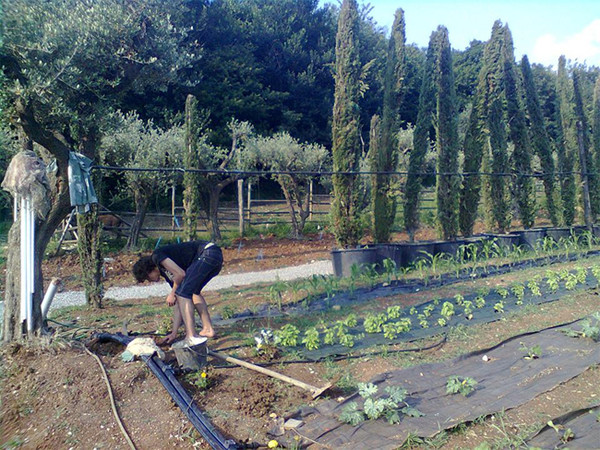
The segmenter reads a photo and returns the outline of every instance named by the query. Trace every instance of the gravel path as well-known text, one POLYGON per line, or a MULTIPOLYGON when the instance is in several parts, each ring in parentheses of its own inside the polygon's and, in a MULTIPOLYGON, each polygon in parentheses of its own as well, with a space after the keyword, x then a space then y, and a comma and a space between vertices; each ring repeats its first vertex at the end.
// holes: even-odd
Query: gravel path
MULTIPOLYGON (((275 269, 257 272, 250 272, 220 275, 211 280, 203 291, 212 291, 264 282, 271 282, 279 280, 285 281, 302 278, 307 278, 313 275, 327 275, 333 273, 332 265, 330 260, 323 260, 298 266, 275 269)), ((105 294, 105 298, 116 300, 136 299, 162 296, 166 296, 170 289, 166 282, 158 282, 150 285, 122 287, 113 287, 108 289, 105 294)), ((50 310, 71 306, 85 305, 85 296, 83 291, 69 291, 56 294, 50 310)), ((1 307, 3 302, 0 302, 0 313, 1 307)))

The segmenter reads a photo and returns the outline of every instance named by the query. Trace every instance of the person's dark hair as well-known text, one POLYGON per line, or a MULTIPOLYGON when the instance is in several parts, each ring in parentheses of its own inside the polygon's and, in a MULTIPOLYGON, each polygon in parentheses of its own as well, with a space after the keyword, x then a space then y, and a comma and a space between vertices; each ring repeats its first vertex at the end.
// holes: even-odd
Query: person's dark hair
POLYGON ((133 274, 137 282, 141 282, 146 281, 149 273, 157 267, 153 261, 151 256, 144 256, 137 261, 134 265, 132 269, 133 274))

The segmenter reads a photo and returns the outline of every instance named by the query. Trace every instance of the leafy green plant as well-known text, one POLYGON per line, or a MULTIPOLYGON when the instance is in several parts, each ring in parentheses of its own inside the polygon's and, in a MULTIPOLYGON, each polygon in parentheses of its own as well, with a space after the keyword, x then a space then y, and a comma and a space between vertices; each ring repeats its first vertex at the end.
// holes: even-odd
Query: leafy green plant
POLYGON ((542 356, 542 352, 541 347, 539 344, 532 347, 528 347, 524 344, 520 342, 521 345, 520 350, 526 354, 525 358, 523 359, 530 360, 537 359, 541 357, 542 356))
POLYGON ((583 267, 577 267, 575 275, 578 283, 581 284, 585 284, 587 280, 587 269, 583 267))
POLYGON ((392 320, 396 319, 400 317, 402 313, 402 307, 398 305, 394 305, 387 308, 386 313, 387 311, 387 318, 388 320, 392 320))
POLYGON ((446 385, 446 393, 451 394, 455 394, 459 393, 466 397, 476 389, 477 381, 472 378, 468 377, 460 377, 455 375, 448 378, 446 385))
POLYGON ((439 305, 441 299, 437 297, 432 300, 434 306, 435 304, 435 306, 439 305))
POLYGON ((318 331, 314 326, 305 330, 303 339, 302 340, 302 344, 304 344, 307 350, 315 350, 319 348, 320 344, 320 335, 318 331))
POLYGON ((291 324, 286 324, 280 329, 275 331, 275 343, 284 346, 296 346, 298 341, 298 337, 300 333, 299 329, 295 326, 291 324))
POLYGON ((465 317, 469 320, 471 320, 473 316, 473 302, 467 300, 465 301, 464 301, 463 305, 465 317))
POLYGON ((458 306, 462 306, 464 301, 464 297, 463 295, 459 293, 454 296, 455 301, 458 306))
POLYGON ((534 297, 538 297, 542 295, 538 281, 540 281, 536 278, 534 278, 527 283, 527 286, 531 292, 534 297))
POLYGON ((400 423, 402 413, 414 417, 424 416, 423 414, 406 403, 405 399, 407 395, 407 391, 399 386, 388 386, 385 390, 387 397, 373 398, 378 391, 377 386, 371 383, 359 383, 359 395, 365 400, 362 411, 356 402, 350 402, 343 410, 339 418, 340 421, 356 426, 366 420, 376 420, 380 418, 384 418, 391 424, 400 423))
POLYGON ((417 317, 419 324, 422 328, 428 328, 429 326, 429 324, 427 318, 429 316, 425 316, 424 314, 418 314, 417 317))
POLYGON ((212 383, 212 379, 209 377, 207 372, 203 370, 204 371, 197 371, 191 372, 185 376, 185 380, 192 385, 198 389, 202 389, 203 390, 209 388, 212 383))
POLYGON ((504 299, 506 299, 509 294, 509 291, 505 288, 498 288, 496 291, 498 295, 499 295, 504 299))
POLYGON ((435 305, 431 304, 430 304, 426 306, 423 311, 423 315, 426 317, 430 317, 432 313, 435 308, 435 305))
POLYGON ((504 303, 502 300, 494 304, 494 310, 498 313, 503 313, 504 311, 504 303))
POLYGON ((409 313, 410 315, 414 315, 417 314, 418 311, 416 307, 414 307, 414 306, 410 308, 409 313))
POLYGON ((568 290, 574 290, 576 287, 578 283, 578 279, 576 275, 577 274, 568 273, 565 279, 565 288, 568 290))
POLYGON ((438 318, 437 322, 439 326, 444 327, 447 325, 447 320, 445 318, 441 317, 439 318, 438 318))
POLYGON ((596 280, 600 282, 600 265, 595 265, 591 267, 592 274, 596 280))
POLYGON ((591 318, 582 320, 581 325, 581 330, 575 330, 570 328, 562 331, 567 335, 573 337, 580 337, 589 338, 597 342, 600 341, 600 312, 595 312, 597 313, 592 314, 591 318))
POLYGON ((454 305, 450 302, 444 302, 443 306, 442 304, 441 314, 446 320, 446 321, 450 320, 450 319, 455 313, 454 305))
POLYGON ((396 338, 398 334, 410 331, 412 324, 411 318, 403 318, 396 322, 387 323, 383 325, 384 337, 388 339, 392 340, 396 338))
POLYGON ((363 325, 366 332, 369 333, 379 333, 383 331, 383 326, 387 321, 387 315, 383 313, 377 314, 369 314, 365 317, 363 325))
POLYGON ((486 302, 483 296, 480 295, 475 298, 475 304, 478 309, 480 309, 484 307, 486 303, 486 302))
POLYGON ((550 270, 546 270, 546 283, 548 287, 552 292, 556 292, 559 288, 559 281, 560 279, 556 272, 550 270))
POLYGON ((226 320, 231 318, 235 315, 236 311, 236 309, 230 305, 227 305, 222 308, 221 313, 222 318, 226 320))
POLYGON ((517 283, 511 287, 511 291, 515 296, 517 299, 516 304, 520 306, 523 302, 525 291, 525 287, 521 284, 517 283))

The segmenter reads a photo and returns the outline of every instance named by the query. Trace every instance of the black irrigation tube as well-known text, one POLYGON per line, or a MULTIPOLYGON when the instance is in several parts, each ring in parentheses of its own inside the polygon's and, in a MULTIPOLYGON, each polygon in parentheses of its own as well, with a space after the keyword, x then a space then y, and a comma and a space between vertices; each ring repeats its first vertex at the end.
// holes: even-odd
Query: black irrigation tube
MULTIPOLYGON (((142 358, 149 368, 163 385, 177 405, 188 418, 192 424, 201 435, 213 449, 222 450, 237 449, 238 447, 235 441, 226 439, 220 434, 197 406, 187 392, 175 377, 173 368, 163 362, 157 356, 147 356, 142 358)), ((99 333, 92 336, 100 342, 111 341, 126 345, 133 339, 129 337, 121 334, 99 333)))
MULTIPOLYGON (((301 364, 316 363, 326 360, 337 361, 352 359, 356 359, 367 356, 375 356, 383 354, 405 353, 414 352, 420 352, 430 350, 438 347, 444 344, 447 340, 447 334, 443 332, 443 338, 439 341, 429 346, 423 347, 416 347, 404 349, 385 350, 348 355, 339 355, 332 358, 326 357, 315 359, 292 360, 254 364, 261 367, 267 367, 279 365, 301 364)), ((235 365, 220 365, 216 366, 212 366, 216 369, 226 369, 240 367, 235 365)), ((398 343, 390 343, 386 345, 394 345, 398 343)), ((237 348, 241 348, 243 346, 237 346, 237 348)))

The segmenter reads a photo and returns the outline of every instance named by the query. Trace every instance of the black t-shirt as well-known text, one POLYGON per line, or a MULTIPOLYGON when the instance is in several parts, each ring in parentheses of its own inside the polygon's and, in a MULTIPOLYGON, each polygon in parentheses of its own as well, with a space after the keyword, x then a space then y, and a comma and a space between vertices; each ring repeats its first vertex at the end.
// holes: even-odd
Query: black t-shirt
POLYGON ((160 263, 167 258, 169 258, 175 262, 179 267, 186 271, 188 268, 197 257, 198 253, 208 244, 208 241, 194 241, 168 245, 157 248, 152 255, 152 261, 157 265, 162 276, 173 287, 173 275, 163 267, 160 263))

